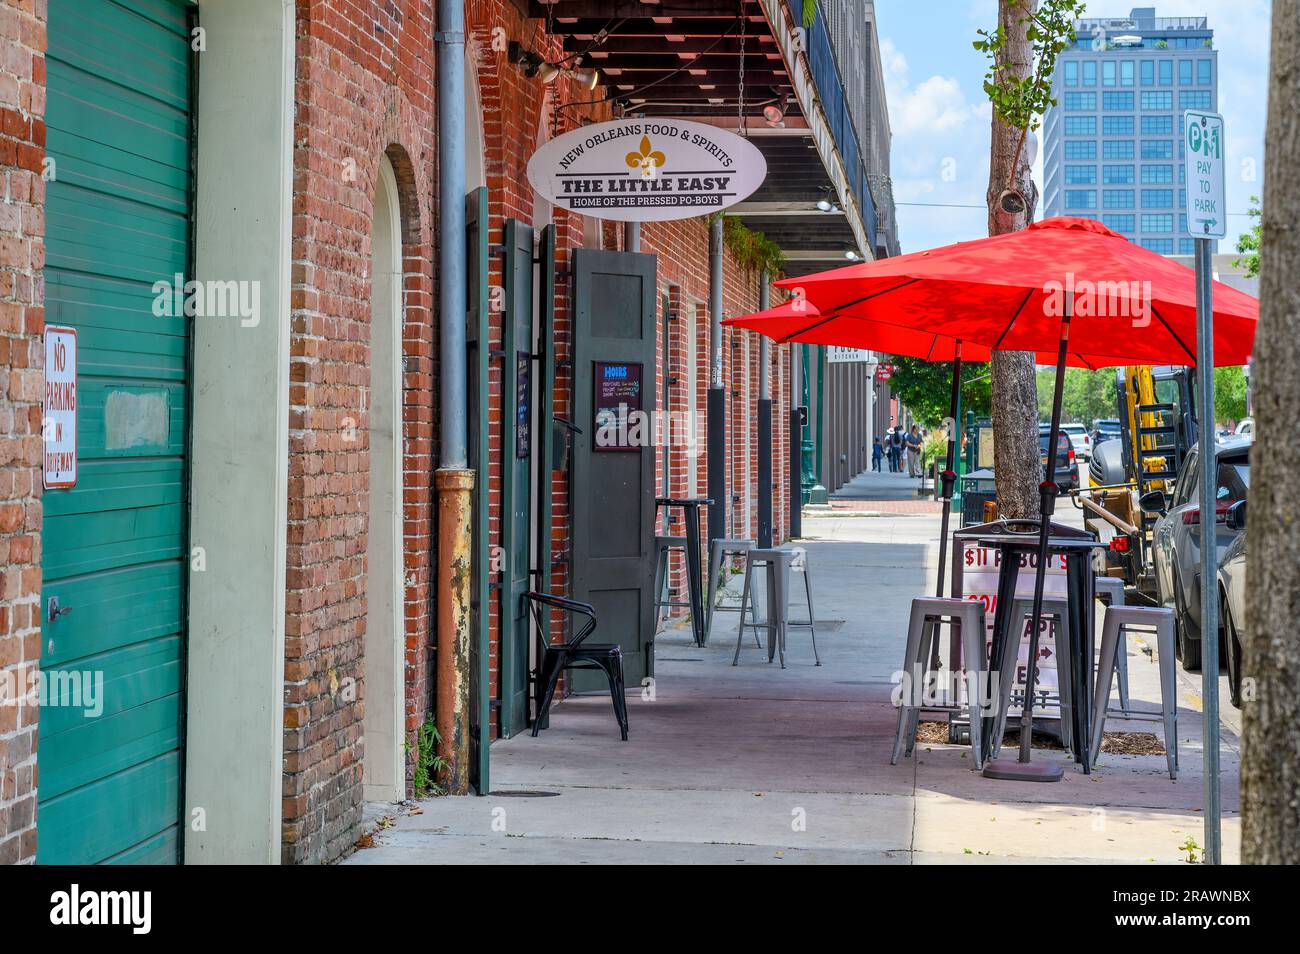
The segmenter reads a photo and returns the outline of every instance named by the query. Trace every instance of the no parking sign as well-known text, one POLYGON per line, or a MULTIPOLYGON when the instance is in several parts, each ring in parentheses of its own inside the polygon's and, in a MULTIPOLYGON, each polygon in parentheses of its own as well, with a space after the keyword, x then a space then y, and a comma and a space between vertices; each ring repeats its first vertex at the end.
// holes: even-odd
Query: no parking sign
POLYGON ((45 336, 45 380, 42 425, 43 455, 43 483, 45 488, 69 488, 76 485, 78 465, 77 442, 77 334, 74 328, 47 326, 45 336))

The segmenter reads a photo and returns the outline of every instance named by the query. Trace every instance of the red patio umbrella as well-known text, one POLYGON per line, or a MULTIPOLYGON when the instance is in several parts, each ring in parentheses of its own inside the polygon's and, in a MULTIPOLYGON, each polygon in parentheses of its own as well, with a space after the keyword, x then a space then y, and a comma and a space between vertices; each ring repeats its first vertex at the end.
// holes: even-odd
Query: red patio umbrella
MULTIPOLYGON (((1048 447, 1053 445, 1059 432, 1064 366, 1076 362, 1090 368, 1133 363, 1196 364, 1196 288, 1194 271, 1134 244, 1093 220, 1057 216, 1034 224, 1024 230, 778 282, 814 304, 821 313, 792 334, 810 333, 826 315, 897 325, 983 345, 995 350, 1056 351, 1056 376, 1048 447)), ((1216 365, 1243 365, 1252 351, 1259 301, 1222 283, 1213 282, 1213 353, 1216 365)), ((1041 507, 1029 659, 1036 659, 1049 531, 1057 487, 1045 478, 1040 485, 1041 507)), ((1029 763, 1034 670, 1030 665, 1021 734, 1020 762, 1029 763)))
POLYGON ((834 314, 824 314, 806 298, 796 297, 780 305, 755 313, 724 319, 722 324, 760 333, 778 342, 851 347, 931 361, 952 361, 953 367, 949 417, 955 422, 948 435, 946 468, 941 478, 942 519, 936 590, 936 596, 943 596, 952 493, 955 483, 954 465, 955 461, 957 400, 962 360, 988 361, 992 355, 990 349, 943 335, 862 318, 847 318, 834 314))

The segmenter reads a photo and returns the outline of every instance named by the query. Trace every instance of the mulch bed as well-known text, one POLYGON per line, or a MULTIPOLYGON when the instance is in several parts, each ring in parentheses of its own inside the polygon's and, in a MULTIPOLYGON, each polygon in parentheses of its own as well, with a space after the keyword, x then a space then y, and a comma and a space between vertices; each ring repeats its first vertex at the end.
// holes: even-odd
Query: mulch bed
MULTIPOLYGON (((1160 739, 1152 732, 1104 732, 1101 751, 1108 754, 1164 756, 1167 752, 1160 739)), ((925 721, 917 724, 916 743, 926 745, 948 745, 948 722, 925 721)), ((1043 732, 1035 732, 1032 741, 1032 749, 1063 750, 1058 737, 1043 732)), ((1020 734, 1019 727, 1006 729, 1003 741, 1003 747, 1015 747, 1019 745, 1020 734)))

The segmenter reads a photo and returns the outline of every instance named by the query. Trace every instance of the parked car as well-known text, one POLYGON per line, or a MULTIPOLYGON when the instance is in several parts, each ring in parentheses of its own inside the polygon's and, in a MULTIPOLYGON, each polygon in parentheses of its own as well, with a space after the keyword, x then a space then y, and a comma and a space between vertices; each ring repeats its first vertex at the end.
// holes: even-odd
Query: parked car
POLYGON ((1245 587, 1247 532, 1247 502, 1242 499, 1228 509, 1225 522, 1229 529, 1237 531, 1237 535, 1226 549, 1218 571, 1220 606, 1221 638, 1225 665, 1228 677, 1231 703, 1241 709, 1242 676, 1241 671, 1241 642, 1244 635, 1245 613, 1245 587))
POLYGON ((1253 418, 1248 417, 1241 420, 1237 425, 1235 431, 1235 435, 1245 438, 1253 440, 1253 433, 1254 423, 1253 418))
POLYGON ((1084 424, 1062 424, 1061 428, 1069 438, 1075 451, 1077 459, 1084 462, 1090 461, 1091 456, 1092 440, 1084 424))
MULTIPOLYGON (((1057 451, 1053 478, 1061 491, 1076 489, 1079 485, 1079 473, 1075 450, 1068 436, 1061 432, 1057 438, 1057 451)), ((1040 425, 1039 442, 1041 464, 1047 466, 1048 432, 1050 425, 1040 425)))
POLYGON ((1093 450, 1104 441, 1120 438, 1122 433, 1121 425, 1119 419, 1102 419, 1094 422, 1094 427, 1091 437, 1093 450))
MULTIPOLYGON (((1176 478, 1172 498, 1167 500, 1162 491, 1151 491, 1140 500, 1143 510, 1160 514, 1152 529, 1152 560, 1159 604, 1173 609, 1178 633, 1177 650, 1186 671, 1199 671, 1201 662, 1200 593, 1200 544, 1203 519, 1199 504, 1199 486, 1202 463, 1202 450, 1199 442, 1191 447, 1176 478)), ((1249 441, 1234 437, 1223 442, 1211 444, 1216 458, 1217 487, 1214 520, 1217 565, 1239 532, 1229 527, 1226 518, 1233 504, 1246 499, 1249 483, 1249 441)))

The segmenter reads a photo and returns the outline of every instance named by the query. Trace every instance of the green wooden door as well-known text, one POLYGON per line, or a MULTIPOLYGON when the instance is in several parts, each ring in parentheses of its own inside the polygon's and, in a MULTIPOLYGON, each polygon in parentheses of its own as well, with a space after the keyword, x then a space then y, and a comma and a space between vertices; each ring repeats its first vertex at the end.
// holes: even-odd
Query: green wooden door
POLYGON ((47 155, 56 162, 46 201, 46 320, 78 330, 78 486, 47 491, 44 498, 42 667, 47 685, 82 686, 82 706, 44 704, 40 713, 38 859, 41 863, 170 862, 178 860, 183 738, 183 676, 188 508, 186 471, 189 347, 187 318, 155 315, 153 283, 191 272, 191 58, 187 4, 178 0, 49 0, 47 155), (65 611, 51 621, 51 599, 65 611))
POLYGON ((503 358, 502 468, 501 545, 504 551, 501 626, 501 735, 507 738, 522 731, 527 724, 530 623, 525 594, 530 589, 531 461, 535 436, 533 408, 533 229, 511 218, 505 224, 504 303, 502 344, 503 358))

